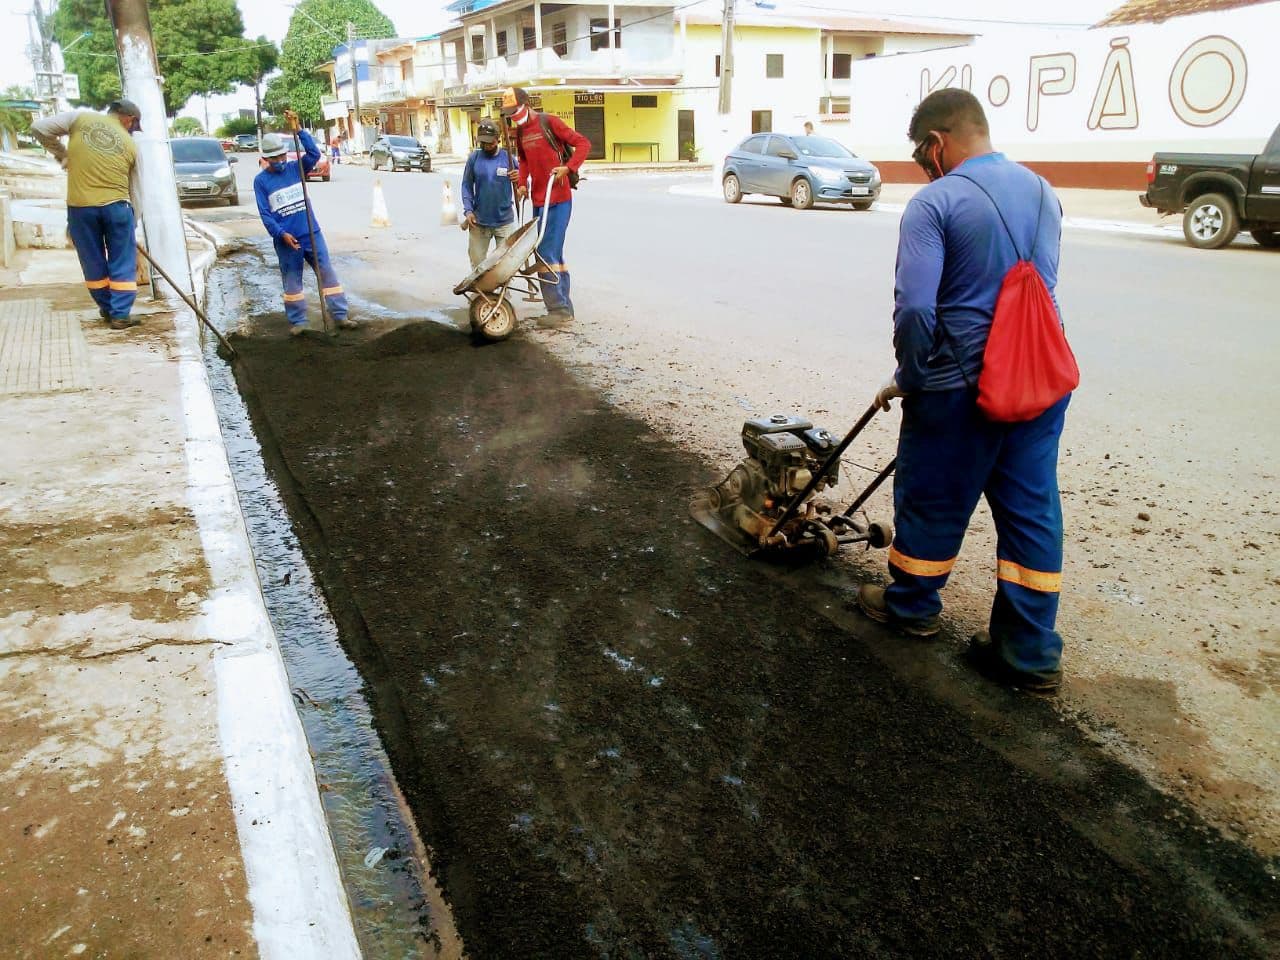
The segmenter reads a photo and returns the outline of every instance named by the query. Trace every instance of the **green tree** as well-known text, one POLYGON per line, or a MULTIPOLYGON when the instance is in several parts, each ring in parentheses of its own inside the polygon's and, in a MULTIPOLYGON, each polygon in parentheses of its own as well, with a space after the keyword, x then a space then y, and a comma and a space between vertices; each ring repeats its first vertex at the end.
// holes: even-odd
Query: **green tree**
MULTIPOLYGON (((251 41, 243 36, 244 22, 235 0, 150 0, 151 25, 164 84, 165 108, 171 117, 194 95, 230 94, 238 84, 252 84, 275 66, 275 46, 263 37, 251 41)), ((81 101, 99 108, 121 94, 114 35, 105 15, 102 0, 62 0, 52 18, 53 34, 64 46, 87 30, 93 33, 65 53, 68 71, 81 75, 81 101)))
MULTIPOLYGON (((0 107, 0 143, 7 149, 17 136, 29 133, 32 115, 24 110, 0 107)), ((0 100, 31 100, 34 94, 30 89, 13 84, 0 92, 0 100)))
POLYGON ((174 136, 199 136, 205 133, 203 126, 200 121, 192 117, 184 116, 175 119, 172 125, 172 132, 174 136))
POLYGON ((333 59, 334 47, 347 41, 347 23, 353 24, 358 38, 363 40, 395 37, 395 29, 391 21, 369 0, 301 0, 291 17, 287 34, 281 46, 280 65, 283 71, 282 97, 277 97, 274 102, 278 106, 286 99, 304 123, 316 124, 322 121, 321 96, 329 92, 327 86, 315 73, 320 65, 333 59))
POLYGON ((223 138, 232 138, 236 136, 248 134, 256 134, 256 122, 253 118, 234 117, 216 129, 216 136, 223 138))

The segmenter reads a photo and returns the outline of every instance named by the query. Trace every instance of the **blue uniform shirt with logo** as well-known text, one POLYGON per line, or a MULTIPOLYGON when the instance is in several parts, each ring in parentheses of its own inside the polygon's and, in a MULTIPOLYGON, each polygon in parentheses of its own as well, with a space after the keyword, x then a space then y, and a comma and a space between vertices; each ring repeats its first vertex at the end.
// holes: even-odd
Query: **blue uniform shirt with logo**
POLYGON ((461 187, 464 214, 474 213, 478 225, 486 227, 496 227, 511 223, 514 219, 511 183, 508 178, 508 172, 516 165, 506 149, 501 148, 491 157, 481 149, 473 151, 464 168, 461 187))
POLYGON ((994 197, 1023 255, 1034 249, 1033 261, 1055 301, 1061 228, 1061 207, 1051 189, 1034 172, 996 152, 968 159, 949 174, 922 188, 908 204, 901 221, 895 284, 894 343, 898 364, 896 380, 905 394, 976 386, 998 294, 1006 274, 1019 258, 990 198, 968 177, 980 184, 994 197))
MULTIPOLYGON (((305 250, 310 250, 310 233, 307 220, 301 176, 303 171, 309 172, 320 159, 320 151, 311 135, 304 129, 297 134, 304 153, 300 161, 286 161, 279 173, 268 168, 260 171, 255 178, 254 187, 259 213, 268 232, 278 244, 285 233, 291 234, 305 250)), ((318 237, 320 226, 312 211, 313 226, 318 237)))

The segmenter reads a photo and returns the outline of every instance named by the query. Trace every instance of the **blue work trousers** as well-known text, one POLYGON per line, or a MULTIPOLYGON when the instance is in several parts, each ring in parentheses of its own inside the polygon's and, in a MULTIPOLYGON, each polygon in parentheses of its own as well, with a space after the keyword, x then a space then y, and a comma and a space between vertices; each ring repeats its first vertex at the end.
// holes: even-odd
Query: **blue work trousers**
POLYGON ((987 419, 977 408, 975 391, 960 389, 912 394, 904 399, 894 491, 895 533, 888 560, 892 582, 885 594, 890 612, 903 619, 937 616, 942 606, 939 594, 954 565, 977 500, 985 493, 997 531, 996 592, 989 630, 1007 664, 1028 673, 1047 676, 1059 669, 1063 641, 1055 628, 1061 582, 1063 526, 1057 478, 1058 451, 1069 395, 1031 421, 1000 424, 987 419))
POLYGON ((572 316, 575 312, 570 297, 570 275, 564 260, 564 245, 571 214, 572 200, 535 208, 534 212, 540 223, 545 214, 546 220, 545 232, 537 250, 538 256, 550 267, 551 273, 541 272, 546 269, 539 264, 540 271, 538 275, 543 282, 542 293, 548 312, 563 311, 572 316))
POLYGON ((307 322, 306 297, 304 290, 304 269, 307 264, 318 270, 322 291, 329 314, 335 322, 345 320, 348 314, 348 304, 342 286, 332 265, 323 235, 316 231, 316 255, 309 248, 309 242, 299 238, 304 248, 300 250, 293 250, 278 238, 274 244, 282 276, 286 316, 291 326, 303 325, 307 322))
POLYGON ((128 319, 137 293, 137 252, 135 244, 135 217, 129 201, 118 201, 104 206, 68 207, 68 231, 81 265, 85 284, 102 314, 111 319, 128 319))

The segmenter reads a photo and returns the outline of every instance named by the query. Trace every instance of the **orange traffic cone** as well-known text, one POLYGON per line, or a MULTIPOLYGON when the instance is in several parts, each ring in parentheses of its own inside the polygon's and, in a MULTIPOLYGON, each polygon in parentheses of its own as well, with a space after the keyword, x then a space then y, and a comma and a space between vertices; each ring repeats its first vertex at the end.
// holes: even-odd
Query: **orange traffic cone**
POLYGON ((377 227, 389 227, 391 224, 380 179, 375 179, 373 187, 372 218, 372 226, 377 227))

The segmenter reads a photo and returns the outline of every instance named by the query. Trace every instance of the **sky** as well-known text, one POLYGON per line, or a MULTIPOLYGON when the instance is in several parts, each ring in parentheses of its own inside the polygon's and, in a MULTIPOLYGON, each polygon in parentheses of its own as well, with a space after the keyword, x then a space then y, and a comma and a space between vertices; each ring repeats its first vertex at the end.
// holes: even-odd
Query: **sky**
MULTIPOLYGON (((999 28, 997 24, 982 22, 1006 20, 1063 24, 1089 24, 1102 18, 1108 11, 1122 4, 1122 0, 1036 0, 968 0, 962 5, 953 0, 773 0, 779 9, 792 8, 809 16, 820 16, 823 12, 889 16, 900 19, 954 18, 959 10, 963 11, 965 29, 974 32, 990 32, 999 28)), ((11 84, 32 85, 32 69, 25 50, 28 42, 27 24, 23 10, 28 0, 8 0, 0 35, 0 89, 11 84)), ((451 15, 429 0, 373 0, 392 21, 400 36, 427 36, 448 24, 451 15)), ((285 36, 292 13, 292 0, 256 0, 250 3, 240 1, 247 37, 262 35, 278 42, 285 36)), ((209 98, 210 123, 216 128, 223 114, 254 105, 252 91, 243 87, 236 94, 209 98)), ((205 104, 201 98, 194 98, 181 113, 204 120, 205 104)), ((752 0, 738 0, 741 10, 752 0)))

